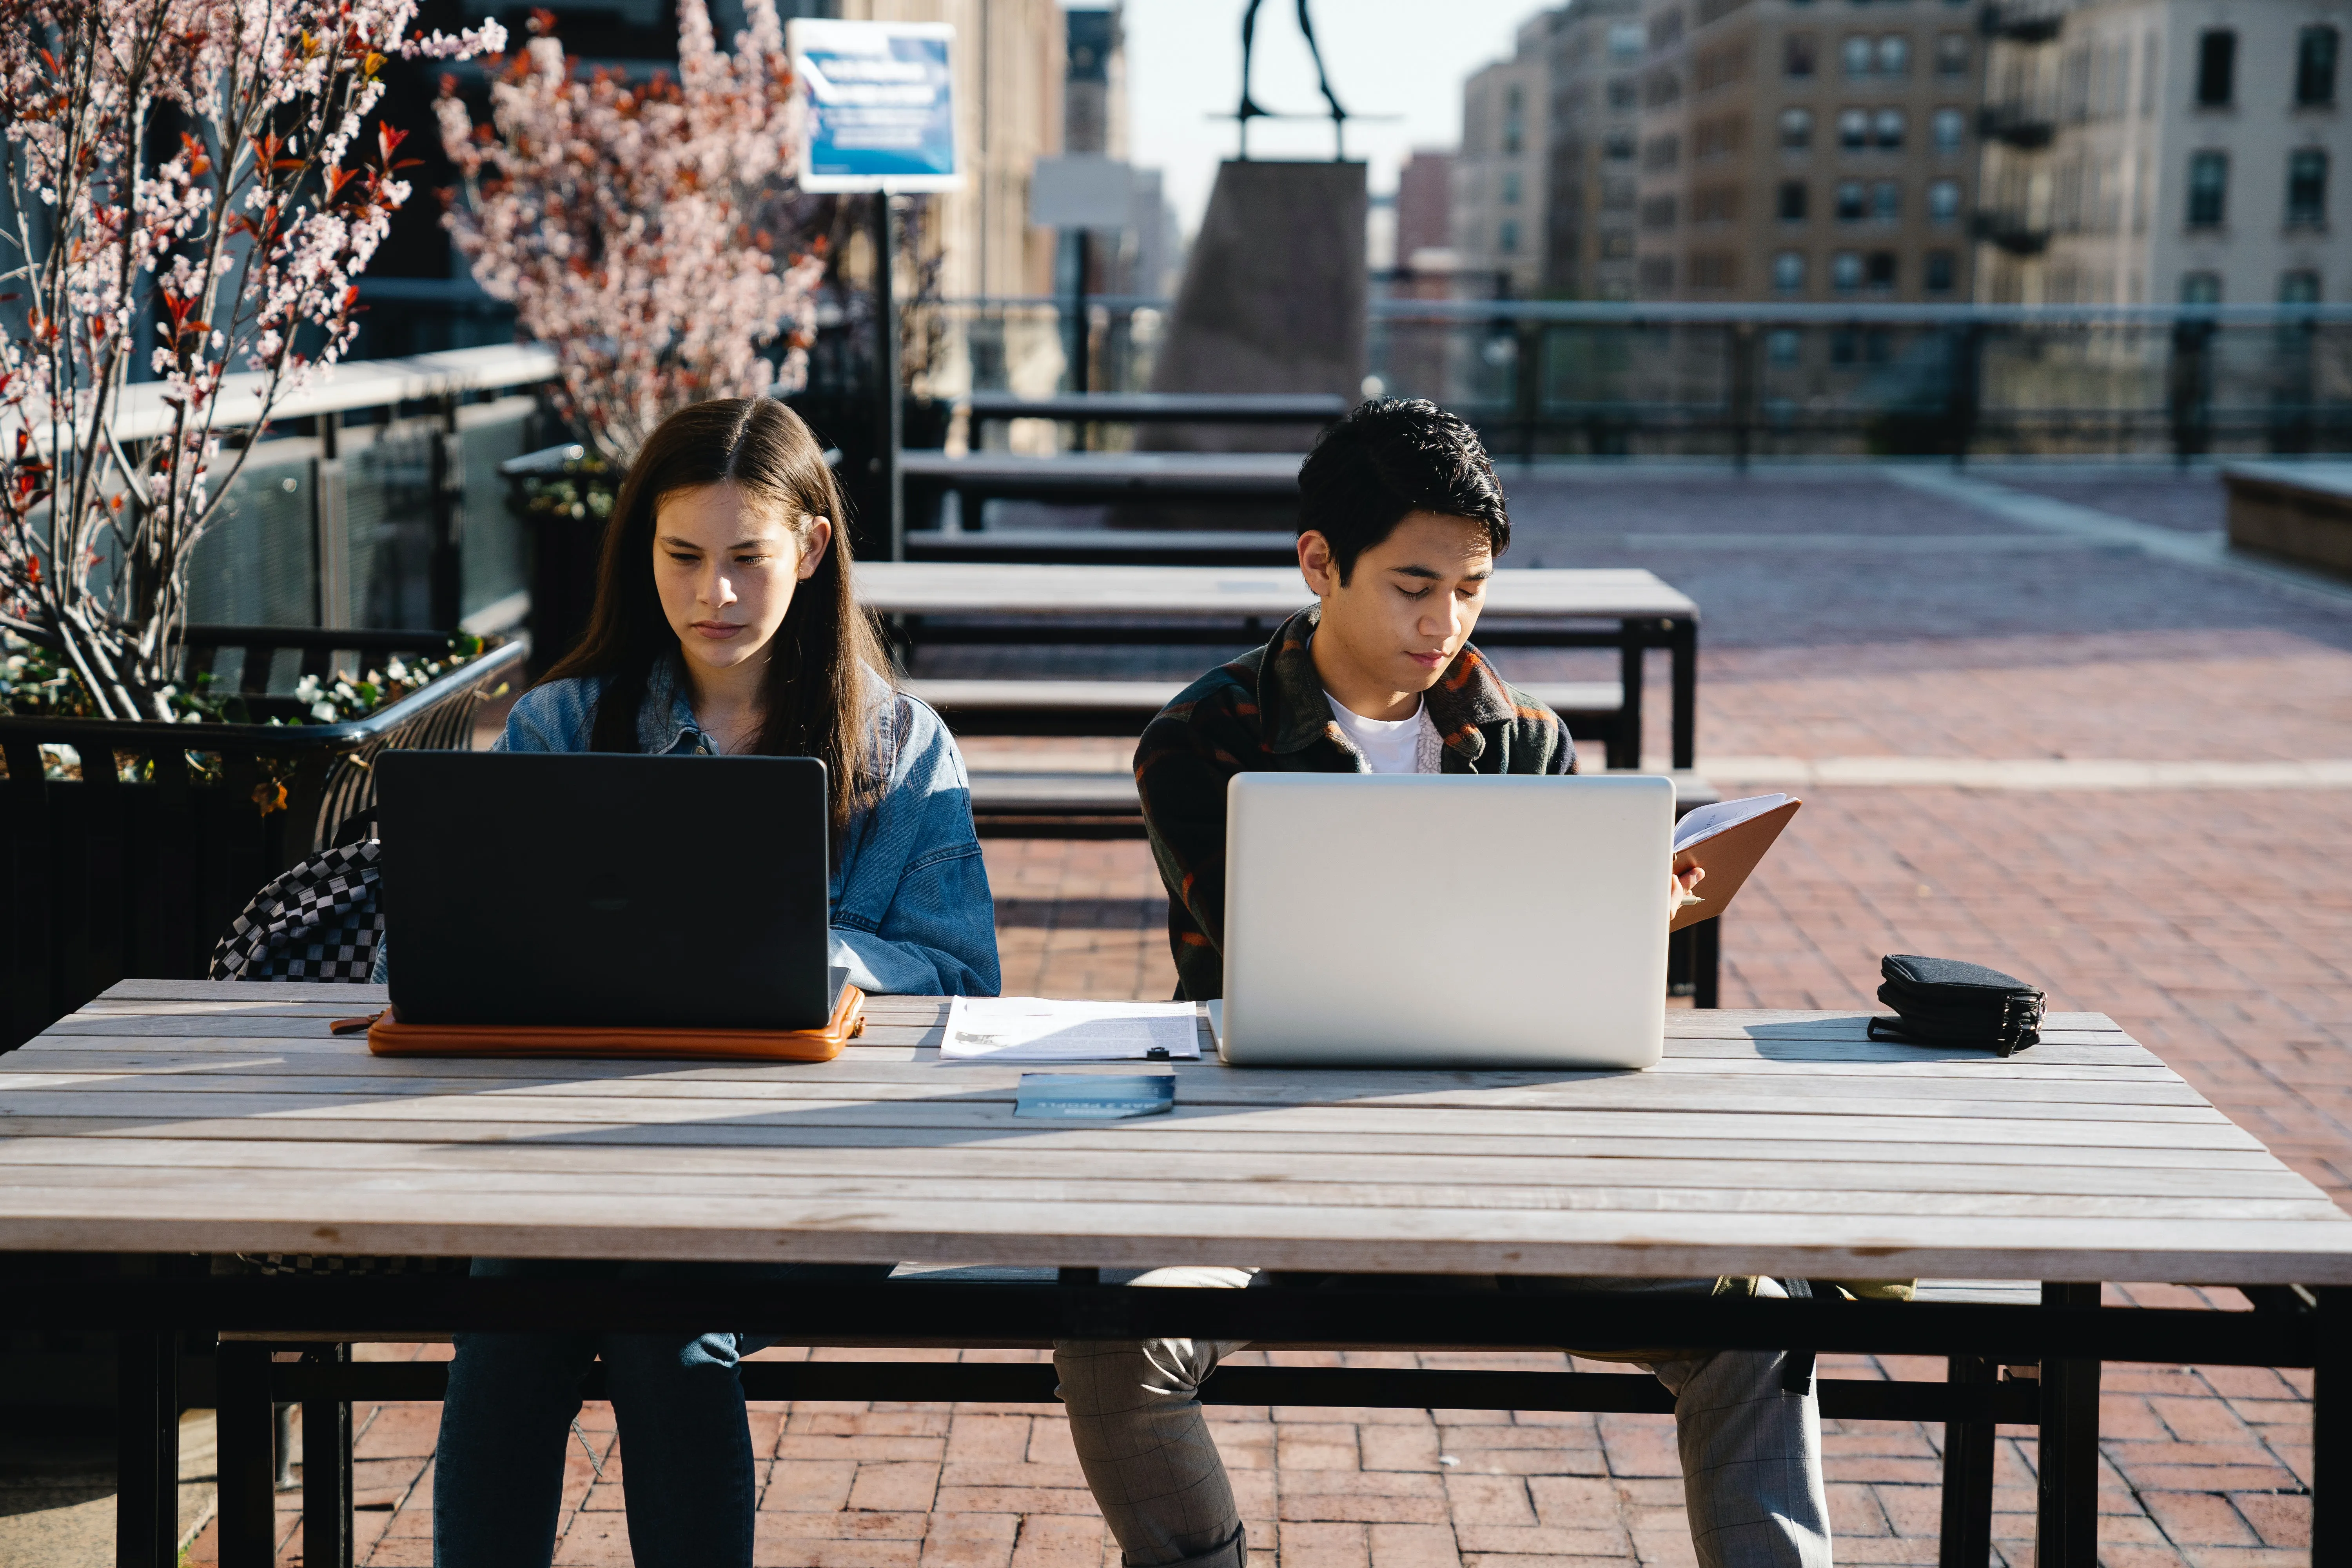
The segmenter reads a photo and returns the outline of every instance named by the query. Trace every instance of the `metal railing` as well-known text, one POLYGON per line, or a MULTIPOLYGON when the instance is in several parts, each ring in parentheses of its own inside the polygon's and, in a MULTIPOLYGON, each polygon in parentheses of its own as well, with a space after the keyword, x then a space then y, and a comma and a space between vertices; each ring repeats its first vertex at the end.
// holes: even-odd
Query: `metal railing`
MULTIPOLYGON (((2300 452, 2352 448, 2352 305, 2049 306, 1903 303, 1861 298, 1849 302, 1632 302, 1377 298, 1370 302, 1368 394, 1429 397, 1472 418, 1499 455, 1826 456, 2102 453, 2146 457, 2300 452)), ((1068 391, 1073 336, 1067 300, 1040 298, 956 300, 928 307, 934 350, 928 389, 936 397, 1001 389, 1038 396, 1068 391)), ((1167 300, 1120 298, 1088 302, 1092 391, 1142 391, 1172 314, 1167 300)))

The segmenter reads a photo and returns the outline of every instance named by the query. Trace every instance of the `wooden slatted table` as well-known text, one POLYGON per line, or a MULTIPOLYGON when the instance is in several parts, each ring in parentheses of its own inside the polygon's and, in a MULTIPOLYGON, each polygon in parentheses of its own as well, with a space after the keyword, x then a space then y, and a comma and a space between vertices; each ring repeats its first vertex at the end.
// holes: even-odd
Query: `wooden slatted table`
MULTIPOLYGON (((897 623, 916 650, 934 643, 1195 643, 1220 645, 1261 639, 1311 599, 1297 568, 1024 564, 964 562, 860 562, 856 574, 860 602, 897 623)), ((1697 605, 1646 569, 1529 569, 1500 570, 1492 580, 1475 640, 1483 647, 1614 647, 1619 651, 1622 705, 1607 742, 1608 766, 1638 767, 1643 710, 1643 653, 1653 647, 1671 651, 1673 767, 1695 766, 1697 605)))
POLYGON ((0 1063, 0 1248, 26 1251, 285 1252, 887 1262, 914 1259, 1088 1268, 1204 1262, 1357 1273, 2041 1279, 2046 1306, 1893 1306, 1484 1294, 1470 1312, 1446 1293, 878 1286, 793 1304, 756 1288, 475 1295, 487 1281, 186 1281, 153 1290, 16 1279, 0 1289, 0 1327, 446 1328, 601 1315, 662 1323, 689 1309, 732 1322, 783 1317, 786 1343, 942 1342, 1037 1342, 1056 1333, 1180 1332, 1286 1342, 1583 1345, 1690 1342, 1945 1352, 2042 1363, 2043 1565, 2091 1566, 2098 1358, 2317 1365, 2315 1563, 2352 1556, 2347 1322, 2352 1220, 2102 1015, 2054 1015, 2042 1045, 2014 1058, 1869 1042, 1858 1014, 1670 1011, 1665 1060, 1647 1073, 1293 1070, 1177 1063, 1174 1113, 1129 1122, 1062 1123, 1013 1118, 1016 1068, 941 1062, 938 999, 876 999, 864 1039, 824 1065, 378 1060, 327 1023, 382 1004, 371 987, 129 981, 0 1063), (2096 1280, 2241 1284, 2282 1310, 2236 1313, 2096 1309, 2096 1280))

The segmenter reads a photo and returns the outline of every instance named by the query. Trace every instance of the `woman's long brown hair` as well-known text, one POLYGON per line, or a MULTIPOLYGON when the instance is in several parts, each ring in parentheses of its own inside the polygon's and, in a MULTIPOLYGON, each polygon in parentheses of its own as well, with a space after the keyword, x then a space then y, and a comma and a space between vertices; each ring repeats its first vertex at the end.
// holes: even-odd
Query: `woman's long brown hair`
POLYGON ((785 518, 804 550, 811 525, 819 517, 832 521, 832 541, 812 576, 795 584, 791 606, 767 654, 763 721, 755 749, 760 753, 814 756, 827 765, 833 829, 837 836, 877 788, 869 729, 876 704, 873 677, 889 678, 889 665, 871 617, 854 600, 850 539, 841 495, 816 440, 798 416, 772 398, 708 400, 674 412, 652 433, 632 464, 618 493, 603 543, 593 607, 581 642, 541 678, 541 683, 578 677, 604 677, 589 744, 593 751, 637 752, 637 715, 656 661, 677 650, 677 639, 662 609, 652 570, 656 517, 662 500, 683 490, 724 482, 785 518))

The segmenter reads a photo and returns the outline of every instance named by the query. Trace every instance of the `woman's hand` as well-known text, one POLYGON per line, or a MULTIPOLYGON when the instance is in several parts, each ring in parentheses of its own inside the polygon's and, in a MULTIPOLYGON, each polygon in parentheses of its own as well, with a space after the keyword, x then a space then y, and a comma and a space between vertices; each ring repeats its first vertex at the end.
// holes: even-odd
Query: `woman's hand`
POLYGON ((1694 866, 1681 872, 1669 872, 1669 903, 1668 913, 1670 922, 1684 905, 1685 896, 1690 895, 1706 874, 1703 867, 1694 866))

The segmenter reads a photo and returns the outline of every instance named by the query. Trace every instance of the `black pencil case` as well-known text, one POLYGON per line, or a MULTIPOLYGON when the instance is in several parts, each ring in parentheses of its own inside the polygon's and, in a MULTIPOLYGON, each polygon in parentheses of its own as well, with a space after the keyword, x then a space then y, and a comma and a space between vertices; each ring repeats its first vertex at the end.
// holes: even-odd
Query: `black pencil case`
POLYGON ((2045 1008, 2045 994, 2014 977, 1985 966, 1959 961, 1912 955, 1887 955, 1882 959, 1882 983, 1876 996, 1897 1016, 1872 1017, 1867 1033, 1872 1039, 1891 1038, 1923 1044, 1987 1047, 2004 1058, 2036 1044, 2045 1008))

